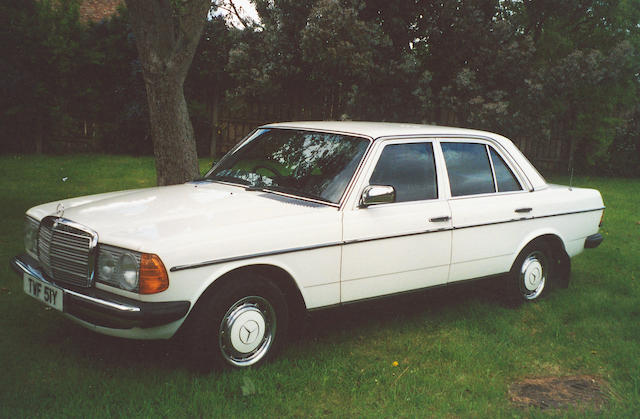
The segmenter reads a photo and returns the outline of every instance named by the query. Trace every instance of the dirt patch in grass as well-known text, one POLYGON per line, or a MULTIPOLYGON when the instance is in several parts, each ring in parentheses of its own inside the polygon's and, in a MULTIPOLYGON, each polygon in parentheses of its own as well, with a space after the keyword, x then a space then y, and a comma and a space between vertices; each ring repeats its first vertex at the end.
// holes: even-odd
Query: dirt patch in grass
POLYGON ((600 411, 606 400, 604 390, 605 384, 601 379, 594 376, 582 375, 580 376, 531 378, 512 383, 509 389, 509 397, 513 403, 523 408, 532 407, 543 409, 563 409, 571 407, 582 408, 591 408, 600 411))

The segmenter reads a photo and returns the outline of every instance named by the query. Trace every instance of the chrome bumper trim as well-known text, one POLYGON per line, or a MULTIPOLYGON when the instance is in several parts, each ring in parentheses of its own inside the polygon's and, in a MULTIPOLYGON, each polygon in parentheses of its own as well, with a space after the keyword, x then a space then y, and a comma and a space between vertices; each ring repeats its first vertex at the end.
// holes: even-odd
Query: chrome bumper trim
POLYGON ((140 307, 137 307, 100 299, 82 294, 60 286, 59 284, 55 284, 45 278, 39 270, 17 258, 12 261, 16 266, 25 273, 35 277, 41 281, 45 282, 47 284, 57 288, 61 288, 64 294, 68 294, 85 301, 95 304, 124 312, 133 313, 141 311, 140 307))
POLYGON ((64 301, 63 310, 65 314, 81 321, 85 324, 102 327, 113 330, 119 329, 148 328, 166 325, 185 317, 191 306, 190 301, 174 301, 152 302, 141 301, 111 293, 105 290, 94 288, 82 288, 51 280, 40 268, 39 262, 30 255, 25 254, 14 257, 11 261, 12 269, 22 278, 27 274, 62 291, 64 301))

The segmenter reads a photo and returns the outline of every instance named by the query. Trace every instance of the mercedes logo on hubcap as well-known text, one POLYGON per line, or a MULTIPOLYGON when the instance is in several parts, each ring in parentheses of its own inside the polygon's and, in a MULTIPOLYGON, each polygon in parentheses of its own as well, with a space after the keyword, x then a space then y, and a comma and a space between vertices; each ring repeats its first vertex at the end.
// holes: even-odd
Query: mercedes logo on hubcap
POLYGON ((259 335, 259 326, 257 322, 253 320, 249 320, 240 328, 239 333, 239 338, 242 343, 246 345, 253 343, 259 335))
POLYGON ((539 269, 535 268, 530 272, 529 277, 529 285, 534 286, 540 281, 541 277, 541 273, 539 269))

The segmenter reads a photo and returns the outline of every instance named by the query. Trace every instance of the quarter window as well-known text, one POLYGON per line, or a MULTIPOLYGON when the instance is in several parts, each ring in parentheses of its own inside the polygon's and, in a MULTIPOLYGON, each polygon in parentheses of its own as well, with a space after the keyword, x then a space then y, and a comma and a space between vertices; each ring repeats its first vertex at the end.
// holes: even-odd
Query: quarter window
POLYGON ((409 144, 393 144, 385 146, 370 179, 370 184, 379 185, 392 185, 396 191, 396 202, 424 200, 437 198, 437 188, 433 147, 431 143, 411 143, 409 144))
POLYGON ((452 196, 458 196, 491 193, 495 192, 492 170, 485 145, 474 143, 463 143, 443 142, 441 144, 447 168, 452 196))
POLYGON ((522 188, 510 169, 499 154, 492 148, 490 148, 490 153, 495 173, 495 176, 498 188, 498 192, 505 192, 522 190, 522 188))

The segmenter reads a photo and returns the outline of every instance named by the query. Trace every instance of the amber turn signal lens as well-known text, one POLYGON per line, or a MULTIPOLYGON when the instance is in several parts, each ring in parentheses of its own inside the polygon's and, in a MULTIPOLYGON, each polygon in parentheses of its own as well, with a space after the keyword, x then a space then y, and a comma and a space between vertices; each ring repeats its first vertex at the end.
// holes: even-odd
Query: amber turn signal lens
POLYGON ((154 254, 149 254, 143 253, 141 256, 139 282, 139 294, 152 294, 161 292, 167 289, 169 285, 168 276, 164 265, 158 256, 154 254))

